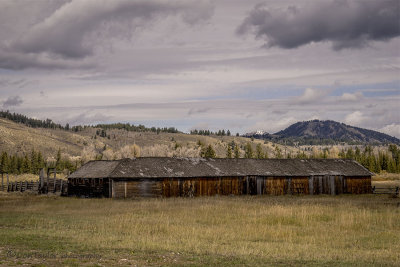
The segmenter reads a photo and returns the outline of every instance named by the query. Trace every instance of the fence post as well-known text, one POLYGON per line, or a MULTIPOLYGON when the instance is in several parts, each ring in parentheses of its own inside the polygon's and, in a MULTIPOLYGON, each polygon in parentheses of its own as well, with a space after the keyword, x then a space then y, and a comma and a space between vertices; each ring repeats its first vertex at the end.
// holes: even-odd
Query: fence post
POLYGON ((49 187, 49 182, 50 178, 49 169, 47 172, 47 179, 46 192, 47 195, 49 187))
POLYGON ((9 176, 7 172, 7 192, 9 192, 9 176))
POLYGON ((39 175, 41 176, 39 177, 40 179, 38 187, 39 187, 38 190, 41 193, 43 193, 44 187, 44 168, 42 168, 39 175))
POLYGON ((56 191, 56 167, 54 170, 54 180, 53 189, 53 193, 57 192, 56 191))

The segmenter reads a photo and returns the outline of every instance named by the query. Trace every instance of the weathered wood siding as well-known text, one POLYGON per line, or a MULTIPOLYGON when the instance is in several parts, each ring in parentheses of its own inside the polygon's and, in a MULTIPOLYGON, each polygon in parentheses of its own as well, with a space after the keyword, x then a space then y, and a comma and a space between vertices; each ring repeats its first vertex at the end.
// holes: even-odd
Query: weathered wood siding
POLYGON ((81 179, 79 178, 69 179, 68 186, 68 196, 128 198, 137 197, 186 197, 203 196, 226 195, 265 195, 306 194, 318 195, 319 194, 328 194, 333 195, 347 193, 357 194, 372 193, 371 182, 371 177, 348 177, 329 175, 324 176, 296 177, 262 177, 258 176, 238 177, 218 177, 196 178, 183 178, 147 179, 134 180, 126 179, 114 179, 109 182, 109 179, 81 179))
POLYGON ((226 195, 239 195, 243 194, 243 182, 244 178, 240 177, 222 177, 220 178, 197 178, 183 179, 185 178, 177 179, 164 179, 162 187, 162 195, 165 197, 180 197, 203 196, 226 195))
POLYGON ((345 177, 344 182, 344 193, 359 194, 373 193, 372 192, 371 181, 371 177, 345 177))
POLYGON ((144 197, 162 197, 162 181, 156 180, 132 180, 112 180, 112 198, 121 198, 144 197))
POLYGON ((271 177, 266 179, 265 188, 265 194, 278 195, 283 195, 288 193, 288 190, 289 186, 288 179, 284 177, 279 177, 273 178, 275 177, 271 177))
POLYGON ((309 194, 309 181, 308 177, 291 177, 293 178, 288 178, 290 183, 289 185, 290 193, 293 194, 309 194))

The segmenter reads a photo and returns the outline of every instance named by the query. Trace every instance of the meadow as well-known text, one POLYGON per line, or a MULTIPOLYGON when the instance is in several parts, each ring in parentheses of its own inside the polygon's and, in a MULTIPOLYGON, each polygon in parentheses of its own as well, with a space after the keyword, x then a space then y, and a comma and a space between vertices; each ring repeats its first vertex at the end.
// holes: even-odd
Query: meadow
POLYGON ((400 199, 381 195, 299 196, 218 197, 120 200, 102 199, 83 199, 0 192, 0 265, 7 266, 27 264, 31 266, 180 266, 326 266, 397 266, 400 261, 400 199))

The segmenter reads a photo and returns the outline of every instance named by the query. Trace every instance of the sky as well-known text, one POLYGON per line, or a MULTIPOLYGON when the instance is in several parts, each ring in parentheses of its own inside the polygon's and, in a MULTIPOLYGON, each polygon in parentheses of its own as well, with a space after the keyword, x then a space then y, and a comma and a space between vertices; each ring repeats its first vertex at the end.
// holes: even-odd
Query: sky
POLYGON ((185 132, 195 129, 227 129, 241 134, 258 130, 274 133, 296 122, 316 119, 337 121, 356 126, 380 131, 400 138, 400 0, 270 0, 266 1, 240 0, 115 0, 111 1, 93 0, 0 0, 0 109, 21 113, 39 119, 51 118, 55 122, 72 125, 123 122, 159 127, 175 127, 185 132))

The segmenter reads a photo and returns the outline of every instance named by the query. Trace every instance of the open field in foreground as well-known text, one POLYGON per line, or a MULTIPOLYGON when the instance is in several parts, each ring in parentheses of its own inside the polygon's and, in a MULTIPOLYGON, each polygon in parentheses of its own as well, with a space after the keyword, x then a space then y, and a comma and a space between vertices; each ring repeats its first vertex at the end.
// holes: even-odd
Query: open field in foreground
POLYGON ((54 266, 58 265, 75 266, 109 266, 118 265, 158 266, 162 265, 173 266, 187 265, 196 266, 256 266, 295 266, 299 265, 316 266, 398 266, 400 259, 400 199, 374 195, 306 196, 221 197, 117 200, 105 199, 82 199, 12 193, 0 193, 0 264, 5 266, 27 264, 37 266, 54 266))

